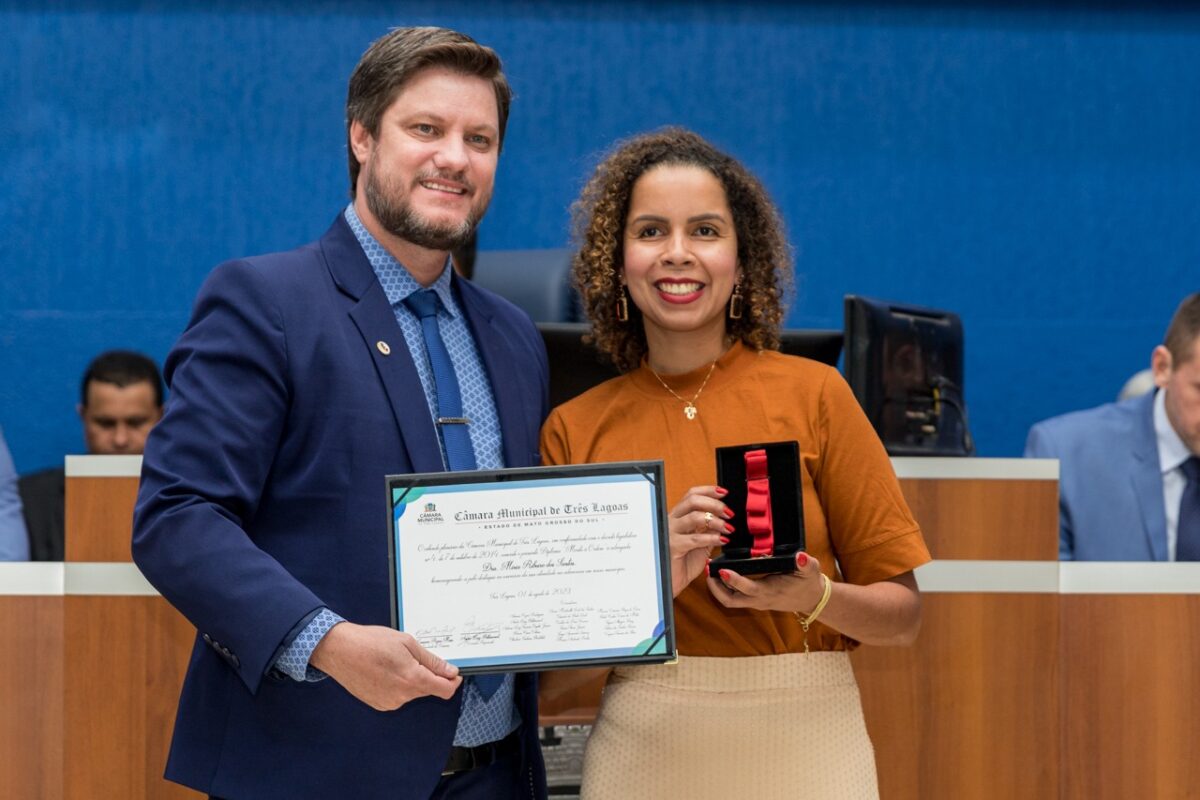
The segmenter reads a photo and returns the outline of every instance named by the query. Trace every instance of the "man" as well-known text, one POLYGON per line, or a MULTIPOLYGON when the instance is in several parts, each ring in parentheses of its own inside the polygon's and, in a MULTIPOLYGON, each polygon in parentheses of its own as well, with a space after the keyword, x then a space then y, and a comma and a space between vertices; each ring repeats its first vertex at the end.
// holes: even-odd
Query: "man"
POLYGON ((29 559, 29 544, 25 526, 22 516, 22 504, 18 494, 15 469, 1 429, 0 430, 0 561, 24 561, 29 559))
POLYGON ((524 798, 545 796, 545 779, 537 739, 536 682, 532 674, 463 681, 455 669, 390 623, 385 475, 459 468, 521 467, 537 463, 538 430, 546 412, 547 363, 539 334, 524 312, 452 274, 448 252, 471 234, 489 202, 511 94, 495 53, 461 34, 437 28, 396 29, 370 46, 350 79, 346 111, 352 200, 320 240, 294 251, 227 263, 214 270, 199 294, 190 324, 166 362, 171 400, 147 444, 134 528, 134 558, 147 577, 198 629, 167 767, 168 778, 225 798, 524 798), (453 397, 461 397, 461 410, 443 407, 453 397))
MULTIPOLYGON (((153 360, 135 351, 113 350, 99 354, 88 366, 80 383, 80 400, 77 411, 82 422, 86 452, 95 455, 141 455, 149 431, 162 415, 163 381, 153 360)), ((61 562, 64 558, 64 469, 60 466, 22 476, 19 483, 32 560, 61 562)))
POLYGON ((1200 292, 1184 299, 1169 324, 1163 343, 1152 350, 1151 367, 1157 391, 1136 398, 1046 420, 1030 429, 1025 456, 1060 459, 1060 558, 1064 560, 1155 561, 1200 561, 1200 344, 1200 292))

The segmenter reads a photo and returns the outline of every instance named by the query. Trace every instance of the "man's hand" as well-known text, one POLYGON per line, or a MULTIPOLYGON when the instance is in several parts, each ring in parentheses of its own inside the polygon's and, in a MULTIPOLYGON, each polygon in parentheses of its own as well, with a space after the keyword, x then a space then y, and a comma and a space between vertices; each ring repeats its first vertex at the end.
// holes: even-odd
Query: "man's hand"
POLYGON ((391 711, 414 699, 430 695, 450 700, 462 682, 457 668, 425 649, 409 634, 382 626, 365 626, 341 621, 328 631, 311 655, 310 663, 327 674, 354 696, 376 710, 391 711))

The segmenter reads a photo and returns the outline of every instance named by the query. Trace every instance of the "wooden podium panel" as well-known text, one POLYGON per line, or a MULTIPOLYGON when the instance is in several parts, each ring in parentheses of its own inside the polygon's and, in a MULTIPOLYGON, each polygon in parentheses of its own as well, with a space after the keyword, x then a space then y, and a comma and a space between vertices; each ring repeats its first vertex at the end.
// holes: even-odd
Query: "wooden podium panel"
POLYGON ((948 586, 917 573, 922 590, 922 628, 916 643, 910 648, 860 647, 852 655, 868 729, 875 747, 881 797, 885 800, 924 800, 928 798, 1010 799, 1056 797, 1059 781, 1058 594, 1051 585, 1036 593, 1020 587, 973 591, 971 573, 992 562, 1020 562, 1057 560, 1058 521, 1056 467, 1018 459, 902 459, 893 460, 904 496, 920 525, 933 559, 953 568, 961 560, 963 577, 948 586))
POLYGON ((112 798, 143 799, 197 797, 196 793, 162 779, 182 679, 195 630, 141 579, 132 564, 36 564, 0 564, 0 658, 0 798, 27 798, 40 800, 112 798), (14 577, 26 586, 9 586, 14 577))
POLYGON ((194 628, 136 575, 131 563, 131 531, 141 463, 140 455, 98 457, 68 457, 66 475, 66 562, 129 564, 129 570, 113 570, 108 583, 123 583, 130 594, 67 596, 64 609, 65 701, 67 726, 65 732, 65 798, 92 798, 98 785, 113 797, 144 798, 197 796, 191 791, 161 778, 166 761, 179 691, 195 634, 194 628))
POLYGON ((104 796, 127 798, 172 798, 197 797, 197 793, 163 779, 179 692, 195 630, 159 596, 67 596, 64 629, 65 677, 64 797, 85 800, 96 797, 100 786, 104 796))
POLYGON ((131 542, 132 520, 139 480, 141 456, 94 456, 88 457, 68 456, 67 461, 65 495, 65 559, 69 562, 131 562, 131 542))
POLYGON ((918 644, 909 648, 863 647, 851 654, 874 749, 883 800, 940 798, 1007 799, 1055 797, 1058 785, 1058 596, 1051 594, 957 594, 923 593, 923 624, 918 644))
POLYGON ((921 527, 931 553, 935 559, 1054 560, 1058 558, 1058 536, 1057 482, 1052 480, 924 479, 902 479, 900 483, 904 496, 921 527))
MULTIPOLYGON (((32 595, 0 595, 0 798, 58 798, 63 793, 63 723, 62 596, 32 595)), ((0 581, 12 580, 8 575, 13 569, 35 565, 0 564, 0 581)))
POLYGON ((0 564, 0 798, 80 798, 181 798, 201 795, 162 779, 180 690, 195 631, 145 580, 130 561, 131 524, 140 467, 139 456, 69 457, 66 466, 66 563, 0 564))
MULTIPOLYGON (((1200 756, 1196 753, 1200 735, 1200 594, 1086 594, 1062 597, 1063 720, 1063 750, 1062 797, 1095 800, 1138 798, 1200 798, 1200 756)), ((1182 567, 1186 565, 1144 565, 1148 567, 1182 567)), ((1200 582, 1195 582, 1193 591, 1200 592, 1200 582)))

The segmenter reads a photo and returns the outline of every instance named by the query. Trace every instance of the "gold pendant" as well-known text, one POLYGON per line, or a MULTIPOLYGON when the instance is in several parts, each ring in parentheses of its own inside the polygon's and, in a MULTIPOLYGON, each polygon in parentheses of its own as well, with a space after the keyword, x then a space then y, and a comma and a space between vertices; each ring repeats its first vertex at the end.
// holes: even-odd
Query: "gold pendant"
POLYGON ((692 403, 687 403, 685 406, 684 412, 688 420, 694 420, 698 412, 696 407, 692 403))

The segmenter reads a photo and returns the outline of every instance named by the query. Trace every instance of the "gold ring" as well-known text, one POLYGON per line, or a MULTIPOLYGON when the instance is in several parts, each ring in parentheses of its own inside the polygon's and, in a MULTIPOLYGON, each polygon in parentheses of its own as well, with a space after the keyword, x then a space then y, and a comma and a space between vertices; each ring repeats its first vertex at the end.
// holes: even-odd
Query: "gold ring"
POLYGON ((706 524, 710 522, 715 516, 710 512, 705 512, 704 519, 706 524))

